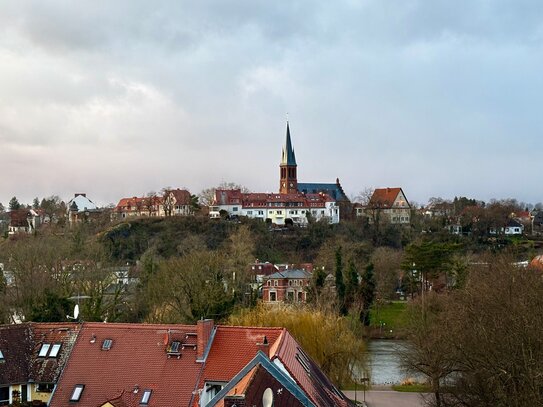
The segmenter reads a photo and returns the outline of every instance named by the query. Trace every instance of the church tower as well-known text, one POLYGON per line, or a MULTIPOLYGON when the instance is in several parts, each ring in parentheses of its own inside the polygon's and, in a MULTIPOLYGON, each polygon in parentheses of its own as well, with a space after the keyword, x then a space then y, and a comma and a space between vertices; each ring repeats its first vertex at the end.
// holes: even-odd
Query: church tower
POLYGON ((292 147, 288 120, 287 122, 286 139, 285 145, 282 150, 282 154, 280 166, 280 188, 279 192, 282 194, 291 193, 298 193, 297 178, 297 167, 294 150, 292 147))

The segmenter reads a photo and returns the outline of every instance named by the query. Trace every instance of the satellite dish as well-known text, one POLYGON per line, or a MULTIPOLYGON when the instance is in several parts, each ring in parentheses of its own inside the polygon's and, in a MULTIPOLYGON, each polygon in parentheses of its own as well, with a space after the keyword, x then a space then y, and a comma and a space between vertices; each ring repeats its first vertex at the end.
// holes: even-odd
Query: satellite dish
POLYGON ((77 303, 74 307, 74 315, 73 313, 74 319, 78 319, 79 313, 79 306, 77 303))
POLYGON ((268 388, 264 391, 262 399, 263 407, 272 407, 273 403, 273 392, 271 388, 268 388))

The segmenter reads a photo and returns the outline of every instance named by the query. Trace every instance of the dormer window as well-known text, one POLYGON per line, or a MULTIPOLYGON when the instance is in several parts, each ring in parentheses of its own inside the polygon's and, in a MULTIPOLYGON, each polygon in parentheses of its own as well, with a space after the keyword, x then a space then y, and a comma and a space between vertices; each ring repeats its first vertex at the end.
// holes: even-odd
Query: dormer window
POLYGON ((78 402, 80 399, 85 386, 81 384, 79 384, 75 386, 71 396, 70 399, 71 402, 78 402))
POLYGON ((105 339, 102 344, 102 350, 109 351, 111 349, 112 345, 112 339, 105 339))
POLYGON ((58 355, 61 347, 61 343, 56 343, 54 344, 53 344, 49 353, 49 357, 54 358, 56 358, 58 355))
POLYGON ((38 357, 46 357, 47 354, 51 345, 48 343, 43 343, 38 354, 38 357))
POLYGON ((151 396, 152 390, 145 390, 142 395, 141 402, 140 400, 140 405, 148 405, 149 401, 151 396))

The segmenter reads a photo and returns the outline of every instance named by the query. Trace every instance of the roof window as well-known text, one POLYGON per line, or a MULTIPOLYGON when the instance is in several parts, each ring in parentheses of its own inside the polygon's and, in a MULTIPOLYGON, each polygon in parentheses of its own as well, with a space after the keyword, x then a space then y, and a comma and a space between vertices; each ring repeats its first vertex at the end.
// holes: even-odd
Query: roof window
POLYGON ((151 396, 152 390, 145 390, 142 395, 142 397, 140 403, 142 405, 147 405, 149 402, 151 396))
POLYGON ((111 349, 112 345, 112 339, 105 339, 102 344, 102 350, 106 350, 107 351, 111 349))
POLYGON ((38 357, 46 357, 47 354, 51 345, 48 343, 43 343, 38 354, 38 357))
POLYGON ((70 398, 70 401, 74 402, 78 402, 80 399, 85 386, 81 384, 79 384, 75 386, 70 398))
POLYGON ((54 358, 56 358, 58 355, 61 347, 61 343, 57 343, 53 344, 51 349, 49 353, 49 357, 54 358))
POLYGON ((168 348, 167 352, 170 354, 178 354, 179 352, 180 342, 178 341, 173 341, 168 348))

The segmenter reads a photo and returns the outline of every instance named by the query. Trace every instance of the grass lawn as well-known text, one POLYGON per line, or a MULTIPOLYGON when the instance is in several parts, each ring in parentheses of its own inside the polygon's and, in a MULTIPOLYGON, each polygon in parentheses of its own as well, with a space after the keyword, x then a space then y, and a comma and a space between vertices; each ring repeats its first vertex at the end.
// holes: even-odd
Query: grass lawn
POLYGON ((426 393, 430 391, 430 386, 426 384, 416 383, 412 384, 396 385, 391 386, 393 390, 400 392, 411 392, 422 393, 426 393))
POLYGON ((371 320, 371 326, 376 327, 380 327, 383 323, 383 330, 397 330, 402 328, 405 324, 407 302, 403 301, 393 301, 386 303, 376 304, 372 307, 370 316, 371 320))

